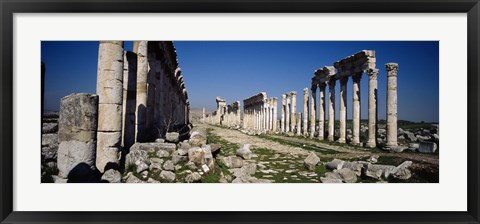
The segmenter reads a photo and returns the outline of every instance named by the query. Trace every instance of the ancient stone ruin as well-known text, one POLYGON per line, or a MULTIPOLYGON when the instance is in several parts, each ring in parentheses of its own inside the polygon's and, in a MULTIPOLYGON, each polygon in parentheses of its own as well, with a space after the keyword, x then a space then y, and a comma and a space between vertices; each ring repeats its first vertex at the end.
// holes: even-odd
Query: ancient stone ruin
POLYGON ((243 128, 246 129, 255 130, 263 132, 271 132, 277 130, 277 98, 275 97, 271 98, 267 98, 267 95, 264 91, 258 94, 248 98, 244 100, 244 105, 243 128))
POLYGON ((110 169, 118 169, 132 145, 137 142, 152 142, 158 138, 165 138, 168 132, 188 133, 189 115, 189 102, 184 80, 178 63, 175 49, 172 42, 164 41, 135 41, 133 52, 124 52, 123 41, 101 41, 99 47, 97 82, 97 95, 91 94, 72 94, 61 99, 61 103, 59 123, 59 144, 58 159, 59 177, 68 178, 69 173, 78 166, 83 164, 92 170, 96 169, 102 173, 110 169))
POLYGON ((240 101, 237 101, 229 105, 226 104, 226 100, 217 97, 216 100, 217 106, 217 110, 208 115, 205 114, 205 108, 203 108, 202 115, 202 121, 210 124, 221 125, 229 127, 235 127, 239 128, 241 125, 241 120, 240 101))

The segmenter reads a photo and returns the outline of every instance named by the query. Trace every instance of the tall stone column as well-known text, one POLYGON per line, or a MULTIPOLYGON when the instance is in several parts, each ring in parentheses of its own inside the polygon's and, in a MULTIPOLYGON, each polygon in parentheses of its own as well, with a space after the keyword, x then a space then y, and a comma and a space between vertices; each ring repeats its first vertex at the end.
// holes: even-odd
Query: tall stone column
POLYGON ((291 95, 291 123, 290 130, 293 132, 295 130, 296 122, 296 92, 294 91, 292 91, 290 97, 291 95))
POLYGON ((273 122, 272 120, 273 124, 273 128, 272 128, 275 133, 277 130, 277 99, 275 96, 273 99, 273 122))
POLYGON ((360 143, 360 117, 361 119, 360 112, 360 82, 362 74, 363 73, 357 73, 352 76, 353 84, 353 90, 352 88, 353 94, 353 114, 352 118, 353 128, 352 132, 353 132, 352 144, 357 145, 361 144, 360 143))
POLYGON ((58 125, 58 140, 59 142, 57 158, 57 165, 59 172, 59 176, 63 178, 68 178, 69 173, 79 164, 86 165, 91 171, 91 172, 95 170, 97 139, 97 128, 98 106, 98 96, 93 94, 78 93, 74 93, 61 98, 58 125))
POLYGON ((202 123, 205 123, 205 109, 203 106, 202 115, 202 123))
POLYGON ((266 125, 265 129, 267 130, 270 130, 270 118, 271 120, 270 112, 270 108, 269 101, 267 101, 265 107, 265 113, 266 121, 266 125))
POLYGON ((286 114, 285 116, 286 108, 286 96, 287 95, 283 94, 281 96, 282 105, 281 110, 281 132, 284 133, 285 133, 285 120, 286 114))
POLYGON ((310 138, 313 138, 315 133, 316 111, 316 92, 317 86, 315 85, 313 85, 311 89, 310 104, 310 138))
POLYGON ((319 86, 319 129, 318 139, 323 140, 325 139, 325 98, 325 94, 326 84, 324 83, 320 83, 319 86))
POLYGON ((290 100, 290 94, 287 94, 286 101, 285 118, 285 132, 290 132, 290 111, 291 107, 290 100))
POLYGON ((303 135, 306 136, 307 136, 308 126, 308 116, 306 115, 310 114, 308 112, 308 102, 309 98, 308 93, 308 88, 304 88, 303 93, 304 93, 303 96, 304 96, 303 101, 304 106, 303 111, 303 135))
POLYGON ((368 141, 365 146, 372 148, 376 147, 376 131, 377 109, 377 83, 378 69, 368 69, 367 73, 369 77, 369 93, 368 108, 369 114, 368 129, 368 141))
POLYGON ((334 134, 335 112, 335 88, 336 80, 332 77, 329 82, 329 112, 328 131, 328 140, 330 141, 334 141, 334 134))
POLYGON ((136 110, 136 140, 141 142, 145 140, 147 109, 146 111, 147 101, 147 82, 148 70, 147 49, 148 41, 134 41, 135 46, 134 50, 136 50, 137 56, 137 79, 136 110))
POLYGON ((397 83, 398 63, 386 63, 387 77, 387 139, 386 146, 397 146, 397 88, 397 83))
POLYGON ((299 111, 296 115, 297 120, 296 118, 297 123, 296 125, 297 127, 296 131, 296 135, 299 136, 301 135, 301 130, 300 126, 301 128, 302 113, 300 112, 299 111))
POLYGON ((121 154, 122 119, 123 87, 123 70, 124 56, 123 41, 101 41, 99 48, 97 79, 97 94, 99 98, 98 113, 97 143, 96 164, 98 170, 103 173, 107 165, 118 168, 121 154))
POLYGON ((346 143, 346 132, 347 104, 347 88, 348 76, 340 78, 340 110, 339 114, 340 116, 339 120, 340 126, 340 130, 338 142, 342 143, 346 143))

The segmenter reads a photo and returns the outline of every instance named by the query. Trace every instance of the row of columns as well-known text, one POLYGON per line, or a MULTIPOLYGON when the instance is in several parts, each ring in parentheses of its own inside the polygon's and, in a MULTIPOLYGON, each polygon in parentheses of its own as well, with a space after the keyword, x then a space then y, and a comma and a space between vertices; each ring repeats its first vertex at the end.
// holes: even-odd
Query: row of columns
POLYGON ((176 58, 175 49, 172 42, 144 41, 135 41, 133 52, 124 52, 123 41, 101 41, 99 47, 97 79, 97 93, 99 101, 98 108, 98 120, 96 154, 96 165, 98 170, 103 173, 108 167, 114 168, 119 165, 123 148, 127 149, 135 142, 152 140, 152 133, 160 134, 156 130, 169 129, 175 126, 188 124, 189 110, 188 97, 182 75, 176 58))
MULTIPOLYGON (((346 143, 347 102, 346 102, 348 78, 352 77, 353 84, 352 89, 353 94, 352 123, 353 127, 351 144, 360 145, 360 120, 361 116, 360 111, 360 81, 364 72, 369 76, 369 100, 368 140, 365 145, 368 147, 376 147, 377 98, 377 83, 378 69, 375 68, 375 58, 374 51, 362 51, 343 60, 335 63, 335 67, 330 66, 326 66, 316 71, 312 81, 310 107, 310 119, 315 121, 316 111, 315 100, 317 85, 320 89, 319 98, 319 130, 318 138, 322 140, 325 139, 325 101, 324 97, 327 83, 329 88, 328 99, 328 141, 335 141, 335 86, 338 79, 340 83, 339 134, 338 142, 342 143, 346 143), (335 74, 335 68, 338 70, 335 74)), ((396 80, 398 64, 394 63, 387 63, 386 67, 388 79, 387 82, 388 87, 387 94, 387 147, 397 146, 397 99, 396 80)), ((311 121, 310 130, 310 137, 314 137, 315 129, 315 125, 311 121)))
POLYGON ((248 129, 263 131, 277 131, 277 97, 267 98, 266 93, 262 92, 245 100, 244 101, 244 107, 243 128, 248 129))
MULTIPOLYGON (((282 104, 281 123, 280 121, 281 129, 281 133, 295 132, 295 128, 298 127, 297 128, 299 132, 300 126, 297 126, 297 121, 296 123, 297 117, 296 110, 296 97, 297 93, 293 91, 283 94, 282 95, 282 104)), ((301 116, 297 118, 301 119, 301 116)))

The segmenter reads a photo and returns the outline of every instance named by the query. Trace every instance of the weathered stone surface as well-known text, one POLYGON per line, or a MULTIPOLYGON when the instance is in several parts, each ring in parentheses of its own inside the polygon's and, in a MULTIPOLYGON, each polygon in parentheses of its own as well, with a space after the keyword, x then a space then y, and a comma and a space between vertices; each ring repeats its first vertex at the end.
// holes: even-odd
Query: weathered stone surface
POLYGON ((58 134, 42 134, 42 140, 41 145, 44 146, 53 146, 58 145, 58 134))
POLYGON ((88 133, 97 131, 98 101, 98 96, 93 94, 75 93, 66 96, 61 99, 58 126, 59 141, 67 141, 76 140, 84 142, 91 140, 95 133, 88 135, 85 139, 84 134, 78 132, 86 132, 88 133))
POLYGON ((250 150, 250 144, 242 144, 240 148, 236 150, 236 155, 244 159, 251 159, 252 155, 252 152, 250 150))
POLYGON ((172 161, 168 160, 166 161, 165 161, 163 165, 163 169, 169 171, 174 171, 175 169, 174 163, 172 161))
POLYGON ((199 127, 194 127, 190 132, 190 138, 188 143, 192 145, 193 146, 201 146, 206 144, 207 142, 207 133, 206 129, 199 127))
POLYGON ((403 134, 407 136, 404 136, 412 142, 416 142, 417 140, 417 139, 414 134, 414 133, 408 131, 404 131, 406 132, 403 134))
POLYGON ((161 143, 157 142, 153 143, 140 143, 138 142, 131 146, 130 150, 139 150, 150 151, 155 152, 161 150, 168 151, 166 152, 173 153, 176 149, 176 145, 172 143, 161 143))
POLYGON ((244 163, 242 158, 234 156, 230 156, 228 157, 222 157, 221 160, 228 168, 241 168, 243 165, 244 163))
POLYGON ((373 163, 377 163, 378 162, 379 156, 377 155, 374 155, 370 156, 370 158, 366 161, 373 163))
POLYGON ((357 176, 355 172, 351 169, 347 168, 343 168, 339 170, 337 170, 337 173, 341 176, 342 180, 346 183, 355 183, 357 180, 357 176))
POLYGON ((180 142, 179 145, 179 149, 182 149, 188 151, 188 148, 189 150, 192 146, 187 142, 180 142))
POLYGON ((121 183, 121 181, 122 177, 120 172, 116 170, 113 169, 109 169, 102 175, 101 180, 102 182, 115 183, 121 183))
POLYGON ((54 146, 42 147, 41 151, 42 161, 49 161, 54 160, 56 161, 57 159, 58 145, 54 146))
POLYGON ((149 171, 158 170, 162 170, 162 164, 160 163, 151 163, 149 167, 149 171))
POLYGON ((219 153, 221 149, 221 145, 219 144, 210 144, 211 150, 211 152, 214 157, 219 153))
POLYGON ((67 178, 70 172, 78 166, 85 165, 92 170, 96 169, 95 168, 95 150, 96 144, 95 140, 89 142, 69 141, 62 141, 59 146, 58 152, 57 161, 59 172, 59 176, 63 178, 67 178))
POLYGON ((125 160, 125 169, 127 170, 129 166, 134 165, 136 165, 135 166, 141 162, 147 163, 148 159, 148 155, 147 151, 143 150, 132 150, 126 155, 125 160))
POLYGON ((180 136, 178 132, 168 132, 167 134, 166 132, 165 140, 168 142, 174 143, 178 143, 179 141, 179 136, 180 136))
POLYGON ((205 152, 202 148, 196 147, 194 147, 188 150, 188 155, 189 161, 191 161, 195 163, 195 165, 200 166, 204 164, 205 164, 205 152))
POLYGON ((398 179, 405 180, 409 179, 411 176, 411 172, 408 168, 412 165, 412 161, 406 161, 401 164, 393 169, 392 171, 392 175, 393 177, 398 179))
POLYGON ((422 153, 435 153, 435 152, 437 149, 437 144, 433 142, 420 142, 419 146, 418 151, 422 153))
POLYGON ((190 161, 185 164, 185 165, 188 169, 192 170, 196 170, 197 168, 197 167, 194 162, 190 161))
POLYGON ((337 159, 335 159, 325 164, 326 168, 331 169, 329 170, 333 170, 338 169, 336 170, 342 169, 343 165, 344 165, 345 161, 337 159))
POLYGON ((199 182, 201 180, 202 176, 197 172, 194 172, 190 174, 185 177, 185 182, 190 183, 199 182))
POLYGON ((408 150, 413 151, 415 151, 419 149, 419 143, 410 143, 408 149, 408 150))
POLYGON ((322 183, 342 183, 342 179, 336 179, 324 177, 321 177, 320 179, 322 183))
POLYGON ((181 148, 176 151, 177 153, 177 155, 184 156, 188 155, 188 149, 189 149, 191 148, 185 149, 181 148))
POLYGON ((376 179, 388 178, 392 172, 395 167, 396 166, 388 165, 382 165, 370 164, 366 164, 365 171, 365 175, 376 179))
POLYGON ((127 174, 125 179, 125 183, 144 183, 146 182, 142 180, 137 177, 130 172, 130 173, 127 174))
POLYGON ((178 165, 176 164, 187 162, 188 160, 188 156, 173 155, 172 158, 172 160, 173 164, 178 165))
POLYGON ((52 133, 56 133, 58 130, 58 123, 54 122, 56 123, 43 123, 42 126, 42 134, 52 133))
POLYGON ((166 171, 162 170, 160 174, 160 178, 165 181, 170 183, 174 181, 176 177, 175 173, 174 173, 170 171, 166 171))
POLYGON ((157 152, 156 150, 156 155, 160 158, 165 158, 170 156, 170 153, 168 151, 162 150, 158 150, 157 152))
POLYGON ((316 166, 320 161, 320 159, 316 154, 312 152, 308 156, 304 161, 304 166, 309 170, 315 170, 316 166))
POLYGON ((149 169, 149 165, 144 161, 137 160, 135 163, 136 167, 136 172, 138 173, 142 173, 142 172, 147 170, 149 169))
POLYGON ((343 165, 342 169, 345 168, 352 169, 350 170, 354 171, 357 176, 361 176, 362 172, 362 171, 364 164, 363 164, 359 162, 345 162, 343 165))

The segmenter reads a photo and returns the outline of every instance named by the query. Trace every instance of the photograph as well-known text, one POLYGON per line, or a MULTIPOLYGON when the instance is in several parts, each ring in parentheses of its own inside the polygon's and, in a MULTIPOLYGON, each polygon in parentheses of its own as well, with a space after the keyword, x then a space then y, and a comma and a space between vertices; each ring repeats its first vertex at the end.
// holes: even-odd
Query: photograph
POLYGON ((97 41, 41 40, 41 53, 41 125, 41 183, 117 183, 164 184, 197 183, 237 184, 242 183, 265 184, 288 183, 317 184, 358 184, 439 183, 440 128, 439 119, 439 41, 412 40, 392 41, 317 41, 193 40, 103 40, 97 41))

